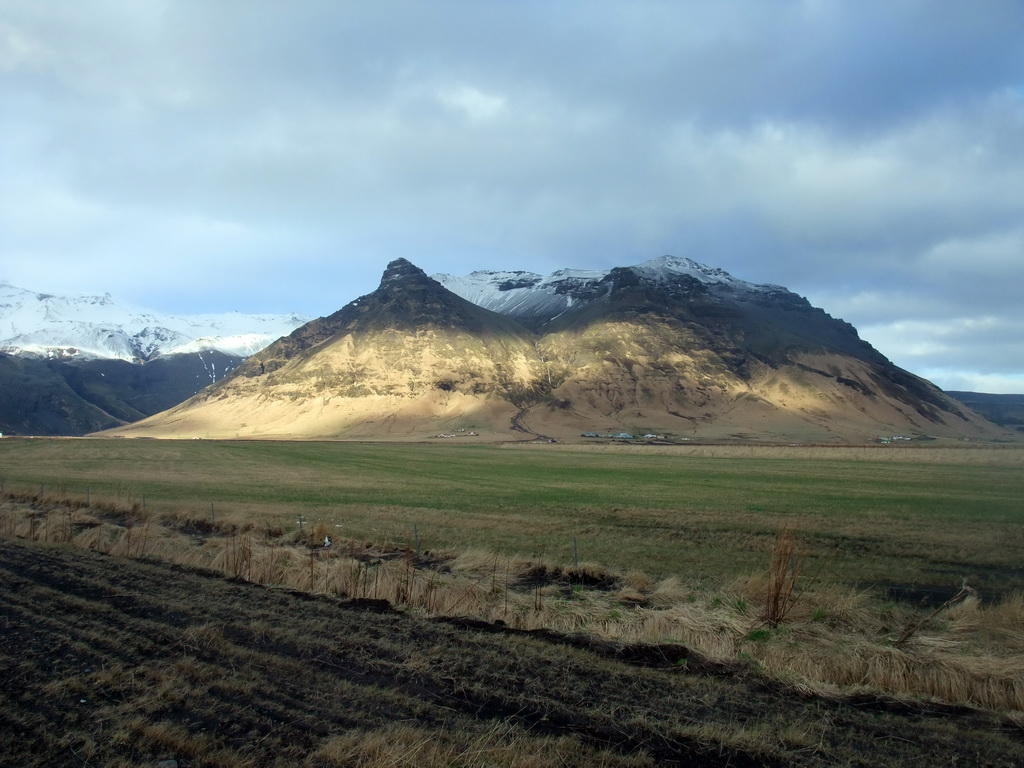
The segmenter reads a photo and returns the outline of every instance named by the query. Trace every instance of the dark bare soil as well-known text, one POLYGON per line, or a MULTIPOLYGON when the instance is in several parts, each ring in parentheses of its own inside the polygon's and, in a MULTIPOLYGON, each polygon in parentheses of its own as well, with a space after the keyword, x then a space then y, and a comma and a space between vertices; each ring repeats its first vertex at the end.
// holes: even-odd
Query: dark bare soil
POLYGON ((971 710, 906 704, 864 696, 837 700, 799 694, 746 669, 708 663, 680 646, 628 648, 548 633, 515 632, 471 621, 428 621, 392 611, 386 603, 346 601, 233 582, 215 575, 154 562, 120 560, 86 551, 36 543, 0 541, 0 766, 80 766, 151 765, 174 758, 179 766, 335 766, 322 749, 330 740, 353 732, 371 733, 405 722, 434 733, 483 734, 500 722, 525 740, 559 736, 576 747, 549 764, 587 766, 602 749, 628 763, 697 766, 1024 766, 1024 733, 1003 717, 971 710))

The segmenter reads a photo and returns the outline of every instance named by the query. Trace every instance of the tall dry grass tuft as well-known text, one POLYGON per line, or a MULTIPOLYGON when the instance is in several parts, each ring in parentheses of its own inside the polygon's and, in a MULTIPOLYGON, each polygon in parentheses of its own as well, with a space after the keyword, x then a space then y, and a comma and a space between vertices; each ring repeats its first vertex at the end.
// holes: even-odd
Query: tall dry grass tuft
POLYGON ((99 523, 80 532, 74 537, 73 542, 76 546, 101 552, 109 555, 125 533, 123 528, 109 523, 99 523))
POLYGON ((647 595, 648 605, 654 608, 666 608, 696 599, 696 594, 692 587, 686 585, 679 576, 669 576, 655 583, 652 589, 647 595))
POLYGON ((972 638, 985 644, 986 648, 997 651, 1024 654, 1024 592, 1014 592, 995 605, 979 610, 977 602, 964 601, 967 603, 951 612, 953 616, 952 628, 955 633, 969 633, 972 638))
POLYGON ((823 635, 814 638, 804 638, 789 642, 748 644, 744 646, 765 669, 776 674, 794 675, 811 684, 875 690, 903 696, 926 697, 942 701, 1000 710, 1024 710, 1024 670, 1019 659, 997 659, 964 654, 964 647, 953 647, 941 642, 934 646, 924 643, 909 649, 901 649, 875 642, 869 637, 838 637, 823 635))
POLYGON ((749 619, 731 610, 725 610, 713 601, 693 601, 655 610, 637 609, 624 615, 614 617, 605 623, 600 634, 624 642, 682 643, 694 648, 704 655, 721 661, 735 657, 740 642, 749 624, 749 619))
POLYGON ((123 528, 123 534, 106 553, 116 556, 132 558, 138 558, 147 556, 149 547, 151 543, 151 534, 152 520, 149 515, 137 514, 128 517, 123 528))
POLYGON ((260 546, 253 546, 251 574, 249 580, 262 585, 280 585, 284 583, 285 576, 294 566, 294 554, 290 548, 274 544, 260 546))
POLYGON ((226 576, 237 579, 262 583, 262 581, 254 580, 253 561, 254 556, 253 552, 252 531, 248 530, 241 534, 231 537, 221 552, 213 561, 213 566, 226 576))
POLYGON ((899 637, 892 645, 896 648, 902 648, 924 627, 941 613, 966 598, 976 595, 976 591, 971 588, 965 582, 960 591, 925 617, 916 621, 909 623, 899 637))
POLYGON ((766 593, 760 619, 770 627, 776 627, 788 616, 797 599, 796 584, 807 560, 808 548, 800 542, 790 528, 784 528, 777 534, 773 548, 767 576, 766 593))

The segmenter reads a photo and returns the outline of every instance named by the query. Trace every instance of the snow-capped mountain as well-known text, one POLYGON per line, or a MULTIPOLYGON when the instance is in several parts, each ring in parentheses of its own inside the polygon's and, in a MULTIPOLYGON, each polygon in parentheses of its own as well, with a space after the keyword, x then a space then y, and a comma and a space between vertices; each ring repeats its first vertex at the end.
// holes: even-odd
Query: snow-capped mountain
POLYGON ((436 274, 431 276, 450 291, 473 303, 501 314, 527 318, 557 316, 578 301, 596 295, 600 281, 606 276, 608 272, 562 269, 545 277, 534 273, 522 271, 476 271, 464 276, 455 276, 447 274, 436 274))
MULTIPOLYGON (((452 292, 480 306, 530 324, 542 323, 559 316, 577 304, 595 299, 611 289, 608 277, 616 270, 599 271, 563 269, 546 276, 524 271, 476 271, 464 276, 437 274, 431 276, 452 292)), ((687 258, 664 256, 626 268, 640 277, 653 283, 667 283, 683 277, 695 280, 713 291, 738 295, 773 295, 790 293, 784 288, 776 285, 760 285, 734 278, 723 270, 709 267, 687 258)))
POLYGON ((754 285, 684 259, 665 258, 602 272, 561 271, 547 278, 525 272, 476 272, 466 278, 430 277, 404 258, 388 263, 378 289, 300 328, 240 364, 230 374, 177 406, 112 432, 123 436, 182 437, 420 438, 456 434, 571 439, 640 435, 689 439, 829 442, 862 441, 880 433, 1001 439, 1005 431, 971 413, 924 380, 898 368, 859 337, 855 329, 780 286, 754 285))
POLYGON ((16 287, 0 281, 0 353, 50 358, 107 359, 141 362, 164 356, 213 350, 244 358, 307 322, 310 318, 297 315, 244 314, 236 312, 222 314, 172 315, 157 313, 115 301, 108 293, 102 296, 65 296, 34 292, 16 287))

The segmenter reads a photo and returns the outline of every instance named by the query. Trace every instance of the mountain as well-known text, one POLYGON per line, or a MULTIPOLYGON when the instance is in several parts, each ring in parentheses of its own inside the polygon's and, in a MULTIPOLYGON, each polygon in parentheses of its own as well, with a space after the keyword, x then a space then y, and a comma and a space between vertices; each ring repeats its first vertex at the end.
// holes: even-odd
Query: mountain
POLYGON ((169 411, 116 431, 125 435, 221 437, 248 436, 421 439, 438 433, 506 437, 510 431, 562 439, 586 432, 664 435, 666 439, 741 439, 771 441, 859 442, 892 435, 997 439, 1008 434, 922 379, 898 368, 859 337, 855 329, 780 286, 750 284, 687 259, 664 258, 606 271, 561 271, 546 277, 524 272, 475 272, 465 277, 429 276, 403 258, 388 265, 378 289, 332 314, 301 327, 243 363, 230 376, 169 411))
MULTIPOLYGON (((433 275, 434 279, 453 292, 480 306, 515 318, 533 328, 540 329, 553 319, 602 297, 607 293, 611 271, 591 271, 562 269, 546 277, 528 272, 476 271, 467 276, 433 275)), ((707 267, 690 259, 665 256, 626 269, 640 280, 664 286, 674 283, 682 284, 684 294, 690 284, 697 283, 720 294, 753 294, 774 295, 789 294, 783 287, 772 285, 758 285, 739 280, 720 269, 707 267)))
MULTIPOLYGON (((646 429, 654 415, 663 412, 693 426, 676 426, 674 432, 754 439, 841 439, 911 432, 921 434, 993 433, 990 426, 932 385, 896 367, 859 337, 851 325, 833 318, 781 286, 752 284, 688 259, 666 257, 606 272, 559 271, 546 278, 529 273, 474 273, 461 279, 439 274, 438 280, 461 295, 522 320, 543 335, 538 347, 545 356, 564 409, 569 408, 592 423, 613 415, 616 423, 646 429)), ((540 430, 548 415, 540 411, 533 415, 540 430)))
POLYGON ((78 436, 138 420, 176 405, 225 375, 244 358, 213 351, 159 357, 141 365, 114 359, 58 359, 0 354, 0 434, 78 436))
POLYGON ((0 432, 8 434, 79 435, 134 421, 176 405, 225 375, 247 356, 309 320, 296 315, 246 315, 239 313, 199 315, 171 315, 156 313, 116 302, 109 296, 64 296, 28 291, 0 281, 0 432))
POLYGON ((222 314, 176 315, 157 313, 114 301, 111 296, 65 296, 34 292, 14 287, 5 281, 0 283, 0 353, 69 359, 117 359, 129 362, 144 362, 163 356, 209 351, 215 351, 234 357, 246 357, 310 319, 297 315, 244 314, 236 312, 222 314))
POLYGON ((530 402, 542 368, 535 349, 535 335, 515 321, 475 305, 449 291, 402 258, 389 264, 376 291, 352 302, 333 315, 315 320, 249 358, 226 379, 178 407, 119 431, 124 434, 163 434, 179 436, 317 436, 381 437, 425 434, 475 423, 508 425, 522 403, 530 402))
POLYGON ((946 394, 961 402, 994 423, 1024 433, 1024 394, 991 394, 960 391, 947 391, 946 394))

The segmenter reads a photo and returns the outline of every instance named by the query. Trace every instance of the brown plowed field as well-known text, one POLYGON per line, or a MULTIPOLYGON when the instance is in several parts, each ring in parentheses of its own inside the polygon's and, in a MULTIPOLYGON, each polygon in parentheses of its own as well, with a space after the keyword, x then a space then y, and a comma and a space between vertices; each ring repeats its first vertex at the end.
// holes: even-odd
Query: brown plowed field
POLYGON ((37 543, 2 541, 0 545, 0 766, 153 766, 170 759, 180 766, 490 765, 883 766, 1024 766, 1024 737, 1008 719, 969 710, 905 704, 865 697, 839 700, 802 695, 762 679, 755 671, 710 665, 681 647, 629 648, 542 633, 512 632, 467 621, 429 621, 391 611, 386 604, 346 601, 233 582, 211 574, 158 563, 123 560, 86 551, 37 543))

